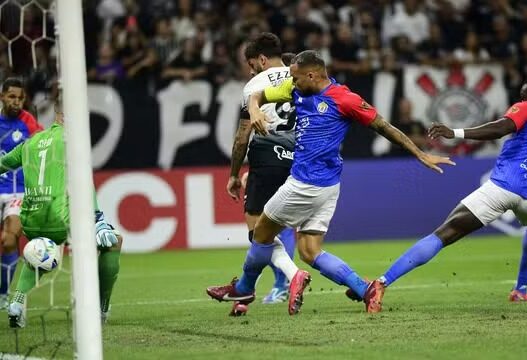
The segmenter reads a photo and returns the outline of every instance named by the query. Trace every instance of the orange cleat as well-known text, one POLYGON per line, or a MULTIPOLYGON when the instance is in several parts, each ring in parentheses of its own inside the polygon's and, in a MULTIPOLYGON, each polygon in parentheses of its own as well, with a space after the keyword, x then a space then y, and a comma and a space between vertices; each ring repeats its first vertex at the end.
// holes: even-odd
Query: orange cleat
POLYGON ((525 293, 519 290, 513 289, 509 295, 509 301, 512 302, 523 302, 527 301, 527 293, 525 293))
POLYGON ((370 282, 365 294, 364 299, 363 299, 366 306, 366 311, 369 313, 378 313, 382 311, 382 300, 384 295, 385 287, 383 283, 379 280, 375 280, 370 282))

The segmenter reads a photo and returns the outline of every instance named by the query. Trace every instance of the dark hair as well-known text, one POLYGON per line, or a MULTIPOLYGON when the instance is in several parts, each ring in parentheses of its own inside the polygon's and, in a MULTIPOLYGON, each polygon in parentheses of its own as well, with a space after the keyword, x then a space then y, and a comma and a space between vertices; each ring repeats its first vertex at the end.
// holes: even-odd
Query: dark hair
POLYGON ((275 35, 271 33, 267 32, 263 32, 254 39, 248 42, 244 54, 246 59, 252 59, 256 58, 260 55, 263 55, 269 58, 280 57, 281 53, 281 43, 279 38, 275 35))
POLYGON ((292 60, 295 56, 297 54, 290 52, 286 52, 281 55, 282 62, 287 66, 289 66, 290 65, 292 60))
POLYGON ((325 63, 322 57, 317 51, 313 50, 305 50, 294 56, 290 64, 295 64, 299 66, 299 67, 310 66, 325 67, 325 63))
POLYGON ((10 87, 14 87, 24 89, 24 85, 22 80, 18 78, 13 77, 9 77, 3 82, 2 87, 2 92, 6 92, 10 87))

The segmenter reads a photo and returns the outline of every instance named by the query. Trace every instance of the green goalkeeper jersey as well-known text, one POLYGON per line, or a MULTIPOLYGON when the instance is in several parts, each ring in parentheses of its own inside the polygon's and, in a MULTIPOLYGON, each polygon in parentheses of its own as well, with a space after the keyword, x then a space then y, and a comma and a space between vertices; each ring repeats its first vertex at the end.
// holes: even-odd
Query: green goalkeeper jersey
MULTIPOLYGON (((54 123, 49 129, 37 133, 25 142, 19 145, 0 159, 0 172, 3 173, 11 169, 22 167, 24 178, 25 191, 20 215, 23 228, 26 234, 37 234, 41 236, 51 233, 67 234, 69 227, 69 219, 68 198, 66 186, 65 147, 63 135, 64 128, 61 124, 54 123)), ((97 203, 95 199, 95 206, 97 210, 97 203)))

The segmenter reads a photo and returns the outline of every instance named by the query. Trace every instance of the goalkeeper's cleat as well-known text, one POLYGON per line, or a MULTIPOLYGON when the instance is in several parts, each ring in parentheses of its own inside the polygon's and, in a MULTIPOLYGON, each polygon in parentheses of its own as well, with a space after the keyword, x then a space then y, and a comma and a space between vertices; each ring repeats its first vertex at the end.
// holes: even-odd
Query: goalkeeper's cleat
POLYGON ((524 286, 519 289, 520 290, 516 289, 512 290, 510 294, 509 295, 509 301, 512 302, 523 302, 527 301, 527 286, 524 286))
POLYGON ((287 301, 289 295, 289 291, 288 287, 275 287, 271 289, 271 291, 263 298, 262 303, 265 304, 274 304, 281 303, 287 301))
POLYGON ((106 324, 110 316, 111 305, 108 305, 104 307, 102 305, 101 310, 101 323, 102 325, 106 324))
POLYGON ((23 304, 16 302, 12 302, 9 306, 8 310, 9 326, 12 328, 24 328, 26 324, 25 307, 23 304))
POLYGON ((303 304, 303 293, 305 289, 311 281, 311 275, 306 271, 302 270, 298 270, 291 281, 289 289, 290 291, 288 311, 290 315, 294 315, 298 313, 300 309, 303 304))
POLYGON ((248 311, 248 304, 242 303, 244 302, 235 301, 233 304, 233 306, 229 314, 229 316, 237 317, 240 316, 245 316, 248 311))
POLYGON ((382 311, 382 300, 384 295, 385 287, 383 283, 379 280, 375 280, 370 282, 366 291, 364 298, 364 302, 366 306, 366 311, 369 313, 377 313, 382 311))
POLYGON ((7 310, 9 306, 8 296, 7 294, 3 294, 1 295, 0 296, 0 310, 7 310))
POLYGON ((219 301, 237 301, 242 303, 246 305, 254 301, 255 297, 254 292, 247 294, 241 294, 237 292, 235 286, 238 280, 235 276, 230 284, 222 286, 213 286, 206 289, 207 294, 213 298, 219 301))

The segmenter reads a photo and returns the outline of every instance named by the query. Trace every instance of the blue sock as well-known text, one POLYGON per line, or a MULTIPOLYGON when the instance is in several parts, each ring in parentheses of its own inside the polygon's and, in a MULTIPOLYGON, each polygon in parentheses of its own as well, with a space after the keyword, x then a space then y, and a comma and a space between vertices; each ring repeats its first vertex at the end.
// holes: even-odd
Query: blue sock
POLYGON ((321 252, 315 259, 312 265, 312 267, 320 271, 321 274, 339 285, 345 285, 350 288, 362 298, 364 295, 369 284, 365 281, 341 259, 327 252, 321 252))
POLYGON ((260 244, 254 241, 248 251, 243 268, 243 275, 236 284, 236 291, 241 294, 248 294, 254 292, 256 282, 263 269, 271 262, 271 258, 274 246, 274 244, 264 245, 265 244, 260 244))
POLYGON ((520 263, 518 276, 516 285, 515 289, 523 291, 523 292, 527 291, 527 231, 524 235, 522 245, 522 255, 520 263))
MULTIPOLYGON (((295 233, 294 229, 289 228, 285 228, 278 236, 283 244, 286 251, 291 259, 293 259, 296 242, 295 239, 295 233)), ((273 287, 278 288, 283 288, 287 287, 287 282, 288 282, 287 278, 283 272, 271 263, 270 264, 275 276, 275 282, 273 287)))
POLYGON ((381 279, 387 287, 389 285, 405 274, 417 267, 426 263, 436 255, 443 247, 442 240, 433 233, 423 238, 416 243, 409 249, 391 266, 381 279))
POLYGON ((16 269, 17 261, 19 256, 16 250, 14 252, 7 254, 3 254, 0 258, 1 265, 0 274, 0 295, 6 295, 8 291, 8 285, 12 282, 16 269), (9 278, 7 277, 9 273, 9 278))

